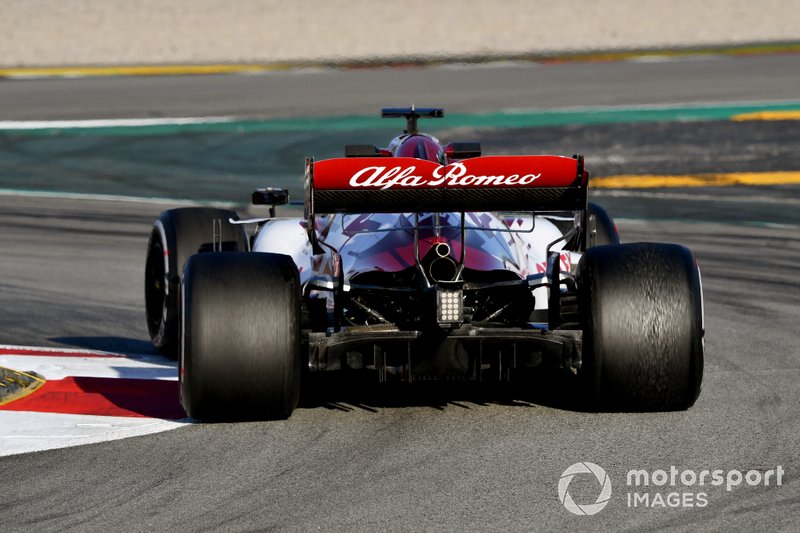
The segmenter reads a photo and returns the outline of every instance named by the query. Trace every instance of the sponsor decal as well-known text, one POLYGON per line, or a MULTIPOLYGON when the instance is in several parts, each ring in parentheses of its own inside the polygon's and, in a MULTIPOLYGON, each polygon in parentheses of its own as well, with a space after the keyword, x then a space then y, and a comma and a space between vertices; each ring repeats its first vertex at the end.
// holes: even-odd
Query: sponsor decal
POLYGON ((434 187, 493 187, 526 186, 532 184, 541 177, 542 173, 483 175, 469 174, 465 165, 459 161, 444 167, 438 167, 433 169, 431 177, 427 177, 417 174, 416 166, 370 166, 359 170, 349 180, 349 185, 354 188, 370 188, 384 190, 394 188, 434 187))
MULTIPOLYGON (((561 272, 570 272, 572 269, 572 255, 568 252, 562 252, 560 255, 560 268, 561 272)), ((536 273, 541 274, 547 272, 547 261, 543 261, 536 264, 536 273)))

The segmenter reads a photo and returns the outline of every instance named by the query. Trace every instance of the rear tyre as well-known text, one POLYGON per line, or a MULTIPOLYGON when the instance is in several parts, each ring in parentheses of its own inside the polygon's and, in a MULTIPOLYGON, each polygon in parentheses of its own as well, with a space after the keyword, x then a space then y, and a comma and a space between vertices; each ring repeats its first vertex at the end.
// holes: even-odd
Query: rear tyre
POLYGON ((180 208, 163 212, 155 222, 149 240, 145 271, 145 299, 148 330, 153 344, 169 359, 178 359, 180 343, 180 276, 186 260, 194 254, 213 250, 214 220, 221 220, 221 247, 223 251, 247 251, 247 236, 242 226, 229 224, 228 219, 238 220, 238 215, 232 210, 209 208, 180 208))
POLYGON ((298 404, 302 366, 300 342, 301 315, 299 275, 291 256, 263 253, 211 253, 191 256, 185 267, 182 289, 184 313, 180 370, 181 402, 188 415, 197 419, 212 421, 251 419, 286 419, 298 404))
POLYGON ((703 368, 703 339, 704 331, 700 274, 691 252, 685 247, 667 244, 635 243, 631 244, 598 246, 587 250, 578 267, 579 298, 583 325, 583 359, 580 371, 592 408, 631 411, 661 411, 685 409, 693 405, 700 392, 703 368))
POLYGON ((600 205, 593 203, 588 203, 589 227, 589 232, 587 247, 610 244, 620 244, 619 232, 613 220, 606 210, 600 205), (594 228, 594 232, 592 234, 592 228, 594 228))

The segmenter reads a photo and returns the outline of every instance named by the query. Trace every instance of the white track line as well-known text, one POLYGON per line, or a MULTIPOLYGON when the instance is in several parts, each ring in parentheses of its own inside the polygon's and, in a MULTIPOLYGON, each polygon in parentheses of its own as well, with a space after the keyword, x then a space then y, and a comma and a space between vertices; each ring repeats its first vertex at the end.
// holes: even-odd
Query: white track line
POLYGON ((0 196, 6 196, 32 198, 101 201, 107 201, 133 203, 144 203, 162 205, 167 205, 175 207, 194 206, 207 206, 225 208, 233 208, 241 205, 234 202, 209 201, 163 198, 159 197, 141 197, 121 195, 78 193, 51 191, 44 191, 13 189, 4 189, 0 188, 0 196))
POLYGON ((239 118, 226 116, 218 117, 180 117, 146 118, 98 119, 74 120, 51 120, 43 121, 39 120, 27 121, 0 121, 0 130, 30 130, 53 129, 96 128, 121 127, 141 127, 160 126, 226 123, 243 120, 239 118))
POLYGON ((119 357, 124 357, 124 355, 104 351, 88 349, 51 347, 44 347, 20 345, 0 344, 0 350, 9 351, 14 351, 19 354, 23 355, 29 352, 50 352, 54 354, 89 354, 98 356, 119 357))
POLYGON ((0 456, 5 456, 52 449, 89 444, 150 434, 174 429, 187 425, 188 421, 174 421, 137 417, 116 417, 29 412, 0 411, 0 456))
POLYGON ((23 372, 34 372, 50 380, 59 380, 68 377, 87 377, 133 379, 177 381, 178 377, 177 363, 158 356, 151 356, 146 359, 137 359, 125 357, 91 357, 24 355, 0 355, 0 366, 23 372))

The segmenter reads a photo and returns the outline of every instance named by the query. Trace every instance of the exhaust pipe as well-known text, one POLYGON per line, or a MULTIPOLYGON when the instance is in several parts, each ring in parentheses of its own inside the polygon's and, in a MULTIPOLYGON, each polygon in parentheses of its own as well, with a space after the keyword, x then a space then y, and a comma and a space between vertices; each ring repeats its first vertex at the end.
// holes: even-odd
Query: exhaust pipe
POLYGON ((429 275, 434 282, 450 281, 454 281, 458 273, 458 264, 450 257, 451 247, 446 243, 439 243, 435 246, 434 250, 438 257, 431 262, 428 269, 429 275))
POLYGON ((434 249, 437 255, 441 258, 445 258, 449 256, 451 251, 449 244, 445 243, 437 243, 434 249))

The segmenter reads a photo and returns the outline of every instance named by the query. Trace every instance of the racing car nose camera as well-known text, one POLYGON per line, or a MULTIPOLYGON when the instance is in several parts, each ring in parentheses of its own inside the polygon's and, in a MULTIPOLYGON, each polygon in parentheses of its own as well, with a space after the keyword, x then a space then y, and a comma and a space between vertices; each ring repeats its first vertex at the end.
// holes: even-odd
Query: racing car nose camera
POLYGON ((440 326, 459 324, 463 323, 464 314, 463 297, 463 292, 459 289, 440 289, 437 293, 437 320, 440 326))

